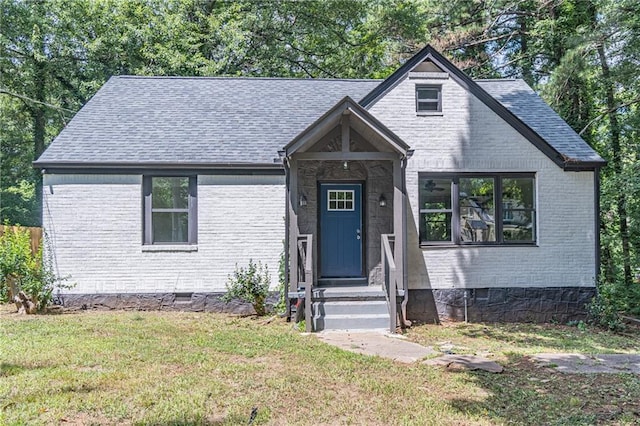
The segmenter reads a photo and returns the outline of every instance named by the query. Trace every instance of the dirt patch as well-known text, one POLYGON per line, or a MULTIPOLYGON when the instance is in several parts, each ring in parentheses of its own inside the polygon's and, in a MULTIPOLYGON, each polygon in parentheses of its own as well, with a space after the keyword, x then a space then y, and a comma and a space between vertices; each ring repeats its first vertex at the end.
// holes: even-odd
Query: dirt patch
POLYGON ((67 415, 59 419, 59 424, 62 425, 76 426, 93 425, 130 425, 133 424, 129 421, 118 419, 120 420, 112 420, 108 418, 100 413, 88 413, 81 412, 67 415))

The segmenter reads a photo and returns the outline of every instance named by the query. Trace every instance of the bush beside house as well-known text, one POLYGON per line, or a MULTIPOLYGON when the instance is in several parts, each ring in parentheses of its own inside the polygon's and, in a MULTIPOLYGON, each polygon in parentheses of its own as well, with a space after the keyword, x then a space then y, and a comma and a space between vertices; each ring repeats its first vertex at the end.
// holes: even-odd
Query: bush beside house
POLYGON ((42 231, 38 229, 34 233, 32 228, 25 228, 6 225, 0 228, 0 278, 0 302, 15 302, 19 312, 31 314, 43 310, 52 302, 53 292, 58 279, 53 272, 53 268, 49 259, 43 257, 42 231))

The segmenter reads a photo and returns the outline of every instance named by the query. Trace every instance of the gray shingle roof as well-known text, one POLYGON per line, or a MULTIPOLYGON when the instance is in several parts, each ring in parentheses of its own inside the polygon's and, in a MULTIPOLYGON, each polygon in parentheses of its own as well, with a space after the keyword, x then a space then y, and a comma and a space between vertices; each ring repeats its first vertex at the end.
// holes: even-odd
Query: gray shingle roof
MULTIPOLYGON (((90 165, 111 164, 168 164, 273 165, 278 151, 347 95, 356 100, 362 99, 380 84, 380 80, 276 79, 254 78, 200 78, 119 76, 111 78, 77 114, 35 164, 44 167, 84 164, 90 165)), ((592 149, 522 80, 479 80, 479 85, 565 157, 574 162, 603 162, 602 158, 592 149)))
POLYGON ((566 157, 569 162, 603 162, 604 160, 546 103, 522 80, 518 79, 511 80, 507 79, 499 80, 475 80, 481 87, 550 144, 555 149, 566 157))
POLYGON ((278 79, 250 78, 182 78, 121 76, 111 78, 79 112, 35 164, 72 163, 125 163, 138 164, 147 162, 162 163, 230 163, 273 164, 278 151, 345 96, 360 99, 380 83, 376 80, 278 79))

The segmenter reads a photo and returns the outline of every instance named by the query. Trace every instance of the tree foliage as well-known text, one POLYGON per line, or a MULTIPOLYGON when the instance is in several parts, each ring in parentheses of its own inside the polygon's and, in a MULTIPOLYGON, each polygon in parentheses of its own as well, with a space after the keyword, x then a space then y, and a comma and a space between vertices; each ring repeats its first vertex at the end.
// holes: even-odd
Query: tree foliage
MULTIPOLYGON (((227 75, 323 78, 383 78, 428 42, 475 78, 512 77, 523 78, 543 96, 569 124, 610 163, 602 172, 602 243, 604 283, 626 287, 638 286, 640 227, 639 128, 640 80, 636 74, 640 59, 640 4, 635 0, 371 0, 361 1, 341 0, 313 1, 240 0, 232 2, 209 0, 0 0, 0 205, 0 219, 31 226, 39 222, 40 177, 29 165, 85 102, 112 74, 223 76, 227 75)), ((637 301, 626 303, 624 309, 639 309, 637 301)))

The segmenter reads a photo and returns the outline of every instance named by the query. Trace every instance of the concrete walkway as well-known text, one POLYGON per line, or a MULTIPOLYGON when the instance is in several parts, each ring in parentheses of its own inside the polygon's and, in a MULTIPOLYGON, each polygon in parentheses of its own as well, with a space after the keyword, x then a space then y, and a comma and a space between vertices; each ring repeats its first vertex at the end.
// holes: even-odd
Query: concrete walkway
POLYGON ((440 353, 431 348, 407 341, 404 337, 388 333, 372 331, 357 331, 353 332, 347 331, 324 331, 316 334, 319 339, 327 343, 345 350, 366 355, 378 356, 404 363, 412 363, 431 355, 440 353))
POLYGON ((590 355, 563 353, 545 353, 535 355, 531 357, 534 361, 539 362, 541 367, 549 367, 559 372, 566 373, 625 373, 640 374, 640 354, 610 354, 590 355))
MULTIPOLYGON (((382 331, 325 331, 313 334, 322 341, 348 351, 371 356, 378 356, 403 363, 412 363, 423 360, 427 357, 432 357, 422 363, 427 365, 440 366, 451 369, 483 370, 496 373, 503 372, 503 367, 489 359, 473 355, 444 354, 432 348, 407 341, 405 337, 382 331)), ((538 362, 540 367, 552 368, 556 371, 564 373, 625 373, 640 374, 640 354, 616 354, 590 355, 563 353, 544 353, 530 356, 532 360, 538 362)))

